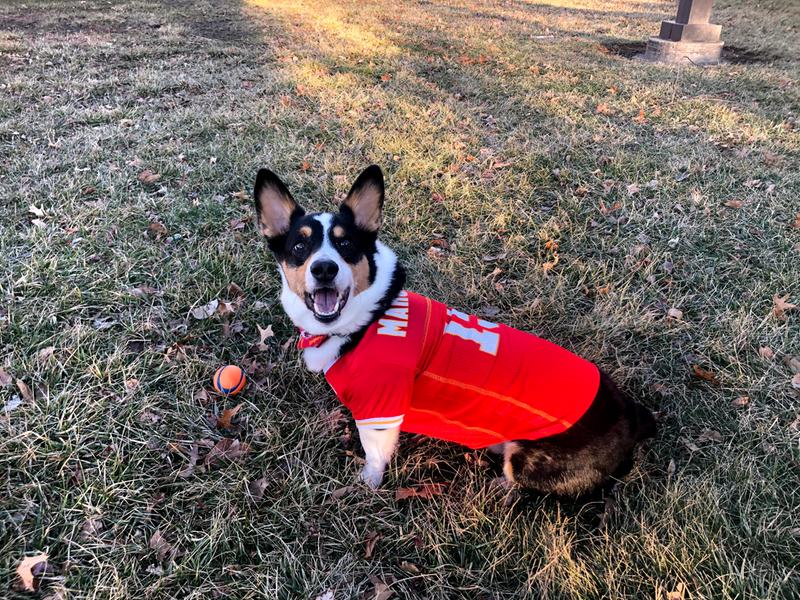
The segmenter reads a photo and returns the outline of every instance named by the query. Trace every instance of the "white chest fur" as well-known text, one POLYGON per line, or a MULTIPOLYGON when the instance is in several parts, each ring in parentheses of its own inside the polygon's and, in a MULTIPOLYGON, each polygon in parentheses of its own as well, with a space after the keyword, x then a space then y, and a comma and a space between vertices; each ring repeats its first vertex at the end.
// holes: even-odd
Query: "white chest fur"
POLYGON ((303 353, 303 358, 308 369, 313 372, 319 372, 327 369, 338 358, 341 347, 346 343, 349 338, 345 336, 332 336, 319 346, 305 349, 303 353))

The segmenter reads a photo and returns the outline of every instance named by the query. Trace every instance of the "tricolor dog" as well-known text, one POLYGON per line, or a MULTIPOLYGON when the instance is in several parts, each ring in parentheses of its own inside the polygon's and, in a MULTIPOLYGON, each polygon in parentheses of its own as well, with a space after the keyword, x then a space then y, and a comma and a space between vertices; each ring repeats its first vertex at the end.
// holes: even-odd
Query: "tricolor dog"
POLYGON ((656 432, 652 413, 626 398, 597 366, 556 345, 528 333, 470 315, 405 289, 406 275, 394 252, 378 240, 384 201, 384 178, 378 166, 370 166, 357 178, 338 213, 306 213, 275 174, 265 168, 258 172, 254 194, 259 226, 277 260, 282 283, 281 301, 287 314, 301 332, 299 343, 308 369, 323 373, 340 400, 353 412, 367 460, 360 477, 371 487, 379 486, 402 431, 422 434, 476 448, 490 448, 503 453, 505 478, 536 491, 574 496, 592 490, 629 465, 635 444, 656 432))

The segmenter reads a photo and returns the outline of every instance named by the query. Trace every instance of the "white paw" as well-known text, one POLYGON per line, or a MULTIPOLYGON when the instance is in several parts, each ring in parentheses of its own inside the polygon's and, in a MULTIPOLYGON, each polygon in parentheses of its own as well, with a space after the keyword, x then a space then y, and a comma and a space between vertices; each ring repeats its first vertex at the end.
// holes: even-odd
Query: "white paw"
POLYGON ((368 486, 373 489, 379 488, 383 478, 383 471, 370 468, 366 465, 362 470, 359 476, 362 481, 368 486))

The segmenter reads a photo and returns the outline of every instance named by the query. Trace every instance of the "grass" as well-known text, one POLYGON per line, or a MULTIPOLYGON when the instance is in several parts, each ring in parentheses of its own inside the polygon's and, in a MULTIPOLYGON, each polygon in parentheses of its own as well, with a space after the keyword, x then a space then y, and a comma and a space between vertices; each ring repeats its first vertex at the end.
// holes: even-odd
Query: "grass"
POLYGON ((731 59, 718 68, 666 67, 629 59, 675 8, 669 1, 440 2, 144 1, 65 3, 31 0, 0 5, 0 368, 33 390, 26 399, 12 382, 0 390, 0 585, 9 598, 30 596, 10 588, 21 557, 44 551, 51 557, 42 595, 57 598, 256 598, 375 597, 383 582, 402 598, 800 598, 800 432, 791 358, 800 355, 800 310, 773 316, 774 294, 800 305, 799 177, 800 11, 790 0, 714 3, 731 59), (488 484, 495 473, 484 456, 442 443, 407 437, 382 490, 349 489, 359 466, 354 427, 322 380, 304 372, 279 304, 276 270, 253 225, 248 191, 258 166, 272 167, 312 209, 325 209, 371 161, 384 167, 388 185, 385 236, 410 267, 410 288, 552 339, 598 362, 660 416, 661 432, 640 454, 636 469, 605 498, 584 503, 526 496, 510 502, 488 484), (229 361, 256 369, 241 400, 203 397, 214 369, 229 361), (246 456, 202 466, 211 446, 226 437, 249 444, 246 456), (196 320, 189 311, 217 298, 239 301, 232 316, 196 320), (425 483, 448 483, 442 496, 395 501, 395 489, 425 483), (234 431, 220 431, 212 416, 243 402, 234 431), (275 330, 261 352, 257 325, 275 330), (694 365, 713 373, 714 382, 693 375, 694 365), (149 184, 138 177, 146 168, 161 176, 149 184), (186 471, 195 444, 201 464, 186 471))

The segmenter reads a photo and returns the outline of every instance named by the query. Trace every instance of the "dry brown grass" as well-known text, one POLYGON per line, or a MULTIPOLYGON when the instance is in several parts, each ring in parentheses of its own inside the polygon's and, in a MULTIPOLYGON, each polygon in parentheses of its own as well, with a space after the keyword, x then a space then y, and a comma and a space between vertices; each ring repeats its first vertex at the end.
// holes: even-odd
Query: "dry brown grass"
MULTIPOLYGON (((798 214, 800 16, 795 2, 774 0, 750 7, 719 0, 716 14, 735 61, 715 69, 669 68, 628 59, 674 8, 667 2, 369 2, 87 2, 75 5, 40 0, 0 5, 0 368, 33 388, 34 397, 0 416, 0 579, 9 581, 21 556, 46 550, 52 567, 48 588, 71 598, 314 598, 330 590, 335 598, 359 597, 382 579, 402 598, 665 598, 683 587, 685 598, 797 598, 800 587, 798 405, 790 358, 800 355, 800 311, 772 315, 775 293, 800 305, 800 230, 792 226, 798 214), (325 382, 303 371, 295 351, 281 347, 293 334, 277 303, 278 281, 269 253, 258 241, 246 193, 260 165, 279 172, 311 208, 326 208, 370 161, 383 165, 388 181, 386 237, 410 266, 410 287, 449 303, 540 333, 597 361, 661 416, 661 433, 643 453, 634 472, 603 500, 571 503, 526 496, 509 506, 489 482, 494 473, 483 457, 443 443, 407 438, 382 491, 356 489, 335 500, 333 491, 353 483, 359 452, 325 382), (208 417, 233 403, 197 398, 218 365, 247 357, 275 365, 268 377, 243 393, 240 431, 221 432, 208 417), (186 473, 193 442, 214 443, 225 436, 250 444, 245 460, 186 473), (247 299, 230 320, 192 318, 189 310, 226 294, 231 281, 241 286, 247 299), (446 492, 429 500, 394 501, 396 487, 447 481, 446 492), (254 353, 258 324, 276 330, 267 352, 254 353), (254 502, 251 483, 265 477, 264 497, 254 502), (712 372, 717 384, 693 376, 693 365, 712 372), (145 168, 161 176, 150 184, 138 180, 145 168), (150 541, 158 530, 173 550, 150 541), (381 536, 366 559, 366 541, 381 536)), ((0 386, 0 406, 13 407, 18 389, 0 386)))

